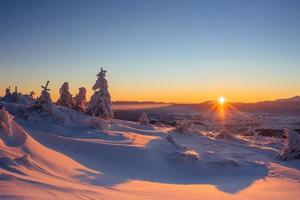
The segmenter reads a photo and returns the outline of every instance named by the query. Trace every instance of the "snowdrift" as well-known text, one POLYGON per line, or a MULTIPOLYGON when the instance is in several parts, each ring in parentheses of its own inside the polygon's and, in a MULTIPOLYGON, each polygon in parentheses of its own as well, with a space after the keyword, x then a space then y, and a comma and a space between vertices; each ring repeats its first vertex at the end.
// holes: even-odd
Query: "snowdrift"
MULTIPOLYGON (((11 185, 17 184, 36 184, 45 189, 50 188, 61 187, 60 190, 65 187, 68 188, 68 185, 76 185, 76 182, 81 181, 80 177, 95 175, 99 175, 100 173, 89 169, 76 162, 70 158, 62 154, 52 150, 42 145, 35 140, 19 125, 15 122, 12 115, 11 115, 3 108, 0 112, 0 138, 1 136, 0 145, 0 181, 6 179, 10 181, 11 185)), ((25 188, 23 195, 27 193, 30 194, 30 190, 26 191, 25 188)), ((20 190, 20 188, 10 188, 15 191, 20 190)), ((0 198, 2 192, 0 190, 0 198)), ((61 199, 65 199, 63 195, 61 199)))

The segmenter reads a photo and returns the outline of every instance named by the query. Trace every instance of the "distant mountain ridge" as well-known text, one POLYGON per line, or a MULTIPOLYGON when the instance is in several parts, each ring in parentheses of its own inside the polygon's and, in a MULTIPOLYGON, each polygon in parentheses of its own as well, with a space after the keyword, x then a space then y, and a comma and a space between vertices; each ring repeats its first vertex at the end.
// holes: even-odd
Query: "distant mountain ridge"
POLYGON ((300 102, 300 96, 295 96, 290 98, 284 99, 278 99, 274 101, 281 102, 300 102))
POLYGON ((148 101, 113 101, 113 104, 129 104, 127 105, 134 104, 171 104, 169 103, 164 102, 148 101))
MULTIPOLYGON (((209 101, 205 101, 200 103, 181 103, 167 102, 149 101, 113 101, 114 104, 167 104, 184 105, 193 105, 206 104, 211 105, 209 104, 213 104, 217 101, 210 100, 209 101)), ((292 97, 283 99, 279 99, 266 101, 262 101, 253 103, 239 102, 231 102, 229 103, 236 104, 251 104, 262 103, 279 102, 300 102, 300 96, 297 95, 297 96, 292 97)))
POLYGON ((263 113, 289 115, 300 115, 300 96, 294 96, 294 97, 283 99, 279 99, 272 101, 268 101, 253 103, 232 103, 233 106, 242 111, 249 112, 256 112, 263 113))
MULTIPOLYGON (((227 103, 237 110, 244 112, 261 113, 271 114, 288 115, 300 115, 300 96, 290 97, 292 98, 283 99, 279 99, 272 101, 265 101, 254 103, 230 102, 227 103)), ((139 110, 145 109, 154 111, 155 110, 161 112, 178 112, 182 113, 201 112, 206 112, 210 111, 213 106, 217 104, 217 101, 207 101, 202 103, 194 104, 182 104, 176 103, 172 104, 153 102, 147 101, 149 102, 134 102, 131 101, 127 102, 118 102, 118 104, 122 103, 127 104, 148 104, 150 103, 155 104, 165 104, 165 106, 157 108, 153 108, 139 107, 139 110)))

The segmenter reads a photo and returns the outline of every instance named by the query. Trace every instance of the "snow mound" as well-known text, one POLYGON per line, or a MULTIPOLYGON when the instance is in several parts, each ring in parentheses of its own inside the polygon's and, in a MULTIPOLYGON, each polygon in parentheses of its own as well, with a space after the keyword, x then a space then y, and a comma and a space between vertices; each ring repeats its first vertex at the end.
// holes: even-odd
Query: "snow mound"
POLYGON ((57 106, 53 104, 43 104, 39 107, 33 106, 26 110, 26 112, 27 120, 41 122, 45 122, 57 124, 68 127, 81 126, 85 125, 87 126, 91 124, 91 116, 89 116, 81 112, 68 108, 57 106))
POLYGON ((26 105, 31 105, 33 104, 35 100, 30 96, 28 95, 24 95, 20 93, 13 93, 9 96, 6 96, 2 98, 1 97, 1 101, 7 102, 10 103, 16 103, 26 105))
POLYGON ((92 116, 91 119, 91 127, 95 129, 102 130, 109 130, 110 126, 110 124, 106 121, 103 119, 92 116))
POLYGON ((64 108, 59 109, 59 108, 52 104, 44 104, 40 107, 38 107, 34 106, 29 109, 29 111, 28 115, 30 120, 34 120, 39 121, 46 120, 63 125, 71 125, 70 112, 64 112, 64 108))
POLYGON ((185 119, 184 120, 178 121, 176 123, 175 131, 182 134, 189 134, 191 132, 191 128, 193 124, 193 121, 185 119))
POLYGON ((233 140, 237 140, 236 136, 232 133, 224 129, 220 131, 216 136, 217 139, 224 139, 233 140))
POLYGON ((251 127, 249 127, 246 132, 243 133, 243 135, 248 136, 255 136, 256 135, 256 131, 255 128, 251 127))

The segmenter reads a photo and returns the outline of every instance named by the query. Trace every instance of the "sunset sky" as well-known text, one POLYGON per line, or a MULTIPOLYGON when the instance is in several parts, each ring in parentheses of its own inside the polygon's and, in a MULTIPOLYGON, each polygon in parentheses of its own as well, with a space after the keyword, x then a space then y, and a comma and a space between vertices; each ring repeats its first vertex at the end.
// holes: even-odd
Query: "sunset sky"
POLYGON ((57 98, 59 88, 64 81, 68 81, 74 95, 81 86, 86 87, 91 95, 91 90, 101 66, 106 67, 109 87, 113 100, 142 100, 191 103, 214 100, 223 95, 230 101, 252 102, 300 95, 300 1, 296 0, 281 1, 245 0, 213 0, 207 1, 193 0, 136 0, 78 1, 74 0, 66 1, 28 1, 0 0, 0 95, 2 96, 6 87, 18 85, 21 92, 27 93, 33 90, 40 94, 40 85, 49 80, 53 99, 57 98))

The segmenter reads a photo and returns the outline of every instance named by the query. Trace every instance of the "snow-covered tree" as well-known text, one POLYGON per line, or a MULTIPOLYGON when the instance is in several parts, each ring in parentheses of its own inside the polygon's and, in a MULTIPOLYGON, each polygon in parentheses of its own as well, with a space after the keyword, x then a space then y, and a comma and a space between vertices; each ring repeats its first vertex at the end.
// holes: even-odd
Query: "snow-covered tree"
POLYGON ((48 86, 50 81, 47 81, 46 86, 41 86, 43 89, 39 98, 38 98, 33 106, 33 109, 35 109, 43 111, 48 111, 52 108, 53 104, 52 105, 52 100, 48 91, 50 91, 50 89, 48 89, 48 86))
POLYGON ((69 108, 73 108, 74 104, 72 96, 70 92, 69 91, 69 86, 68 82, 64 82, 59 91, 60 95, 60 97, 57 102, 56 104, 60 106, 69 108))
POLYGON ((73 113, 69 111, 71 110, 60 109, 54 105, 52 101, 49 93, 50 89, 48 89, 49 81, 48 81, 46 85, 47 86, 41 86, 43 89, 40 96, 38 97, 33 106, 31 106, 29 110, 34 118, 40 120, 40 117, 45 118, 47 118, 47 120, 52 120, 53 122, 67 126, 71 124, 72 123, 72 119, 70 117, 68 113, 73 113))
POLYGON ((79 111, 83 112, 85 111, 86 99, 86 92, 87 92, 86 88, 82 87, 80 88, 79 89, 79 93, 75 95, 77 96, 74 97, 74 109, 79 111))
POLYGON ((142 125, 150 125, 147 114, 145 113, 147 112, 143 112, 140 117, 139 119, 139 123, 142 125))
POLYGON ((11 90, 9 86, 8 88, 6 88, 5 92, 5 96, 3 97, 11 97, 12 93, 11 95, 11 90))
POLYGON ((106 78, 106 71, 101 68, 101 72, 97 74, 98 78, 96 82, 93 87, 94 93, 92 96, 87 108, 86 113, 95 116, 100 117, 105 119, 109 119, 113 118, 113 112, 112 108, 111 97, 108 90, 108 84, 106 78))
POLYGON ((285 129, 284 131, 287 138, 285 144, 285 145, 278 157, 281 160, 287 160, 296 159, 300 159, 300 137, 299 133, 292 129, 285 129))
POLYGON ((18 92, 18 89, 16 85, 15 87, 15 91, 13 92, 11 98, 12 96, 12 102, 19 102, 21 98, 22 94, 18 92))
POLYGON ((35 96, 36 95, 34 91, 31 91, 29 95, 33 100, 35 96))

